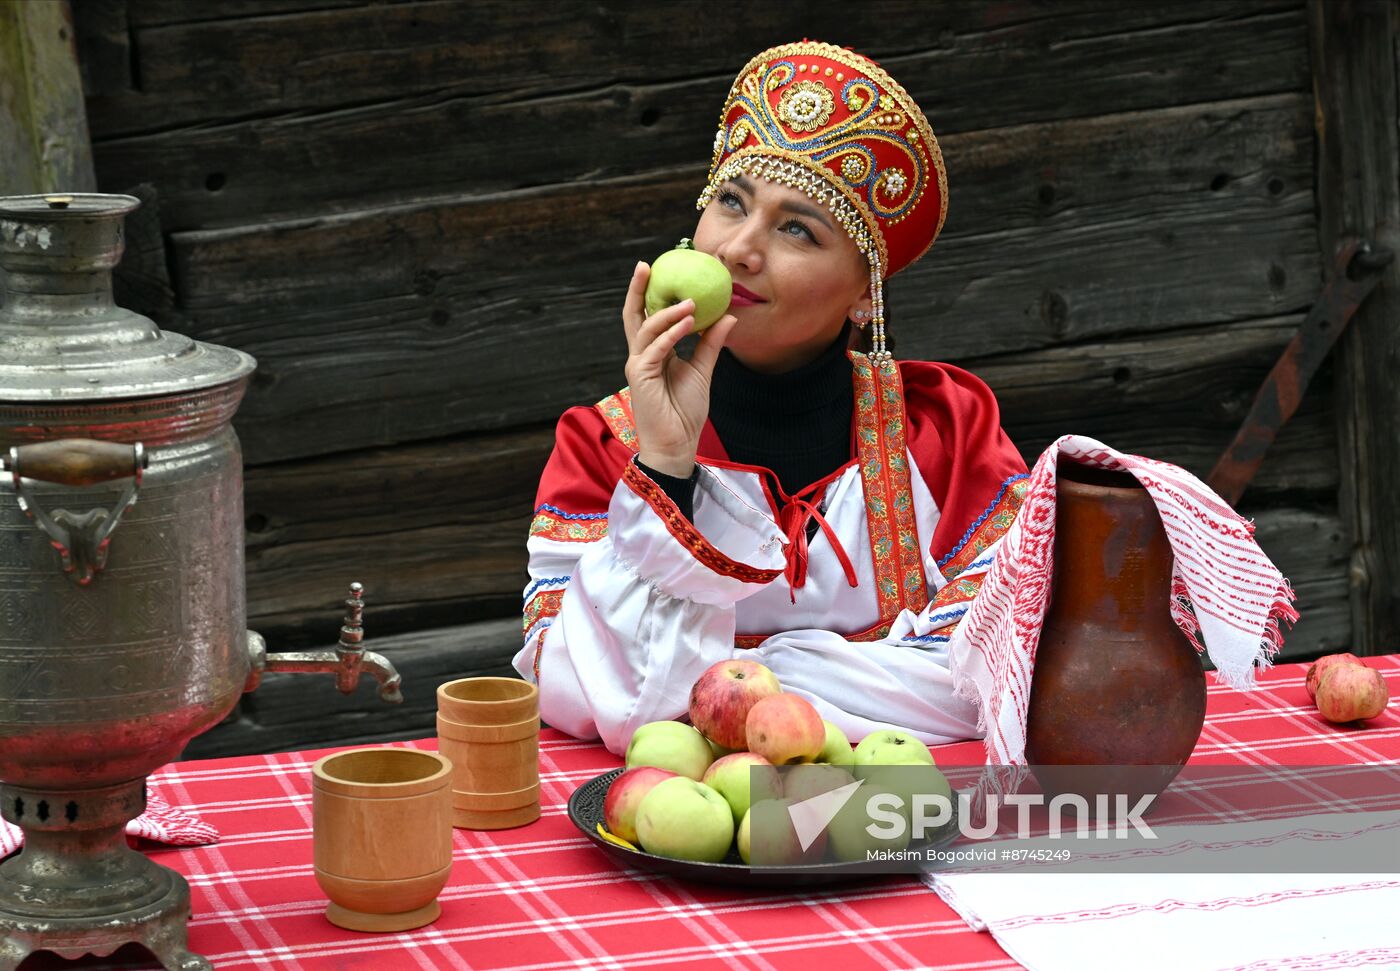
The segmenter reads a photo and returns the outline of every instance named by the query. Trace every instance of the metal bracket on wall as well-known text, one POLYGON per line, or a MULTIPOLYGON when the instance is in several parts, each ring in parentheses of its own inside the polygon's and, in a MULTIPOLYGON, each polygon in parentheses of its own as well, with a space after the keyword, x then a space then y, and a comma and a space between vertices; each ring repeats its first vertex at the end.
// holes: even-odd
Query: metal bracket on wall
POLYGON ((1207 484, 1232 505, 1237 504, 1279 431, 1297 409, 1310 381, 1365 299, 1382 279, 1381 270, 1393 260, 1394 252, 1368 240, 1349 238, 1340 241, 1324 290, 1260 388, 1241 427, 1208 476, 1207 484))

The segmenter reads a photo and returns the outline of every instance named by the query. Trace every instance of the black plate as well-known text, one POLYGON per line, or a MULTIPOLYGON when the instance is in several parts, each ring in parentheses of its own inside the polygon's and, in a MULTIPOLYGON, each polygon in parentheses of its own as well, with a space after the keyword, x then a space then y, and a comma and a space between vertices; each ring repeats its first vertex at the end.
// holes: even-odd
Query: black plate
MULTIPOLYGON (((618 768, 583 783, 571 795, 567 808, 569 817, 584 835, 606 854, 622 864, 674 877, 703 882, 761 888, 789 888, 849 882, 900 872, 908 872, 908 863, 833 862, 779 867, 773 866, 752 867, 744 863, 734 848, 721 863, 707 863, 677 860, 623 847, 604 839, 597 831, 598 824, 604 822, 604 802, 610 783, 626 770, 618 768)), ((924 841, 910 844, 910 850, 929 850, 948 844, 959 836, 955 817, 924 841)))

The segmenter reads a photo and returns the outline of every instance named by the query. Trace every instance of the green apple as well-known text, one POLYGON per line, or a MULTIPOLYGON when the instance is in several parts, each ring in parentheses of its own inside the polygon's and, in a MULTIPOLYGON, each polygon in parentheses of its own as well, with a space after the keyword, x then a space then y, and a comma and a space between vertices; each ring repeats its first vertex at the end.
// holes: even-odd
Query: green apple
POLYGON ((900 794, 888 792, 878 785, 866 782, 847 800, 828 825, 827 832, 830 850, 835 859, 843 862, 866 861, 868 850, 903 850, 909 845, 911 838, 910 816, 900 794))
POLYGON ((855 781, 851 773, 844 768, 829 764, 811 763, 791 766, 783 771, 782 782, 782 794, 794 802, 800 802, 824 793, 839 789, 855 781))
POLYGON ((702 331, 721 319, 728 308, 732 297, 732 278, 726 267, 715 257, 694 249, 689 239, 683 239, 679 246, 660 255, 652 265, 645 297, 645 310, 648 317, 688 298, 695 301, 693 333, 702 331))
POLYGON ((716 742, 712 739, 706 738, 709 745, 714 759, 718 759, 726 755, 732 754, 737 750, 728 748, 716 742))
POLYGON ((698 782, 713 761, 712 751, 706 739, 691 726, 675 721, 659 721, 642 725, 634 733, 627 747, 625 757, 627 769, 643 766, 652 766, 665 769, 698 782))
POLYGON ((691 779, 679 777, 660 781, 642 800, 637 810, 636 829, 642 848, 649 853, 670 858, 700 862, 719 862, 727 855, 735 835, 735 823, 729 803, 716 790, 691 779))
POLYGON ((944 775, 937 767, 928 747, 908 733, 891 729, 873 732, 857 746, 854 753, 855 763, 853 770, 856 777, 876 784, 885 790, 901 796, 906 815, 912 814, 915 796, 940 796, 951 801, 953 792, 944 775))
POLYGON ((766 758, 750 752, 735 752, 720 758, 707 769, 701 781, 721 794, 731 807, 736 825, 741 823, 751 804, 762 799, 776 798, 782 795, 782 784, 777 770, 766 758))
POLYGON ((819 863, 824 856, 828 838, 825 830, 817 834, 810 845, 803 849, 789 810, 795 800, 783 798, 756 801, 741 822, 737 837, 738 850, 741 858, 746 864, 757 866, 790 866, 819 863))
POLYGON ((838 765, 851 765, 855 762, 853 749, 846 735, 836 726, 829 721, 823 720, 825 728, 825 744, 815 761, 838 765))
POLYGON ((861 741, 856 747, 853 754, 856 777, 862 779, 867 777, 863 767, 875 765, 904 765, 916 763, 934 765, 934 759, 927 745, 906 732, 893 729, 886 729, 873 732, 861 741))
POLYGON ((635 845, 638 840, 635 823, 637 811, 643 798, 657 784, 665 779, 678 777, 674 772, 649 766, 644 766, 626 771, 611 783, 604 801, 604 820, 609 832, 635 845))

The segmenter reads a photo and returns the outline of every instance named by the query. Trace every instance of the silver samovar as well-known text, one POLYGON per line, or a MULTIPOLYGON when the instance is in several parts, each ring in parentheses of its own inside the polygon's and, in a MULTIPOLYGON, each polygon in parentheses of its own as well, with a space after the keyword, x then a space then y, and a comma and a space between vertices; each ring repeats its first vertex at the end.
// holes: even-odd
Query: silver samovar
POLYGON ((211 965, 186 947, 190 897, 186 880, 127 846, 123 826, 144 810, 146 775, 177 757, 191 738, 219 723, 267 671, 335 673, 340 690, 352 691, 363 669, 378 678, 382 699, 400 702, 398 673, 381 656, 362 650, 359 585, 353 588, 338 650, 268 656, 261 637, 246 629, 241 452, 231 422, 256 363, 248 354, 160 330, 151 320, 114 305, 110 275, 123 253, 123 218, 140 204, 128 195, 0 197, 0 276, 6 284, 0 306, 0 787, 0 816, 24 830, 25 848, 0 864, 0 971, 12 971, 30 951, 45 949, 69 958, 107 954, 128 941, 143 944, 169 969, 208 969, 211 965))

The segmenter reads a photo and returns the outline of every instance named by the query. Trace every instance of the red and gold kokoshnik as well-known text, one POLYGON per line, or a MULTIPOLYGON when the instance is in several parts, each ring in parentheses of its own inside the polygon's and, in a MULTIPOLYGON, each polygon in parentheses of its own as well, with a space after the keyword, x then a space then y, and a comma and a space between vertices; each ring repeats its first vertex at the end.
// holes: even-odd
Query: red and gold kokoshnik
POLYGON ((829 207, 869 262, 876 280, 891 276, 921 257, 937 237, 946 216, 947 182, 941 151, 927 119, 908 93, 875 63, 854 52, 824 43, 808 41, 771 48, 758 55, 741 71, 729 93, 716 136, 709 181, 697 204, 703 209, 721 184, 744 173, 794 187, 829 207))

